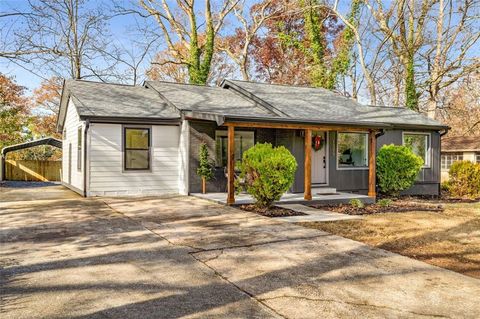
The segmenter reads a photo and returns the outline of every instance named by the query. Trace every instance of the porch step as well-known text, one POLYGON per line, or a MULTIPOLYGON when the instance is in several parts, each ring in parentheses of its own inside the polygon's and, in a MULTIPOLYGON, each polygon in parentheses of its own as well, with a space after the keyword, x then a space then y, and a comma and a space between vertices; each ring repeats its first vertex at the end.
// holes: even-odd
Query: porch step
POLYGON ((336 194, 337 192, 336 188, 325 187, 321 187, 317 188, 313 187, 312 190, 312 194, 326 195, 329 194, 336 194))

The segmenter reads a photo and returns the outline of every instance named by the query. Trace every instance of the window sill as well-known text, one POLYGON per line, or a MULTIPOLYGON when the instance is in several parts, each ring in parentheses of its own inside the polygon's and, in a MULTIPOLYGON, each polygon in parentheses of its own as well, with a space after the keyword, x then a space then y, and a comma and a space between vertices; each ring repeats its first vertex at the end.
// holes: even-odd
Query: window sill
POLYGON ((364 167, 338 167, 337 165, 337 170, 347 170, 345 171, 352 170, 368 170, 369 168, 368 166, 364 167))

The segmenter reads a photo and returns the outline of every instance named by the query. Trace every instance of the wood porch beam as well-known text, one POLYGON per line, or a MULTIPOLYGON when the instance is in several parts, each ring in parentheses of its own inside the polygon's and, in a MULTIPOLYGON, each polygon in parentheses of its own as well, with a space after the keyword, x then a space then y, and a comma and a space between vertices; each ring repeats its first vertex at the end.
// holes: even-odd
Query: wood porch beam
POLYGON ((227 149, 227 192, 228 190, 227 197, 227 204, 230 205, 235 204, 234 174, 235 159, 234 156, 234 139, 235 129, 233 126, 229 126, 227 136, 228 140, 227 149))
POLYGON ((314 130, 329 131, 354 132, 363 131, 368 132, 372 128, 356 127, 357 128, 341 126, 317 125, 307 125, 288 123, 280 123, 258 122, 226 122, 222 125, 229 127, 256 128, 267 128, 290 129, 296 129, 307 130, 305 129, 314 130))
POLYGON ((304 166, 304 199, 307 200, 312 200, 311 185, 311 164, 312 142, 312 132, 310 129, 306 129, 305 131, 304 150, 305 155, 304 166))
POLYGON ((372 130, 369 133, 369 181, 368 196, 371 197, 376 197, 376 131, 372 130))

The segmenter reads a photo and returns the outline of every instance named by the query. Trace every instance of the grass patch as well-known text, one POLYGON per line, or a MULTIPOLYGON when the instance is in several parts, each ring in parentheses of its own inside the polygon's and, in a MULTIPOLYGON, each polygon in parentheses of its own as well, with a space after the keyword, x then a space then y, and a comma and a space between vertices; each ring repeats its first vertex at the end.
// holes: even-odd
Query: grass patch
POLYGON ((317 223, 319 222, 300 223, 303 227, 315 228, 365 243, 372 246, 384 249, 473 277, 480 278, 480 203, 448 203, 443 205, 443 212, 418 211, 399 213, 388 212, 379 214, 366 215, 363 220, 354 220, 317 223))

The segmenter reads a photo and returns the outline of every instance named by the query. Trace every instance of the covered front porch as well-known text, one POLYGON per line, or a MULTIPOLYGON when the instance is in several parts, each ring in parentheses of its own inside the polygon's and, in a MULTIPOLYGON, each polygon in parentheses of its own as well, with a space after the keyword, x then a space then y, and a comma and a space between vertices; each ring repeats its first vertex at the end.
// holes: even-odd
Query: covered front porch
MULTIPOLYGON (((324 202, 330 204, 347 202, 354 198, 358 198, 366 202, 374 202, 376 197, 376 145, 377 135, 382 129, 378 127, 355 125, 326 125, 289 123, 233 121, 225 121, 222 126, 227 127, 227 167, 226 171, 227 183, 227 193, 195 194, 197 196, 229 205, 252 203, 253 199, 248 194, 239 194, 236 199, 234 182, 235 176, 235 133, 236 129, 276 129, 301 131, 303 134, 303 165, 299 165, 299 169, 303 169, 303 193, 287 193, 281 198, 280 202, 289 203, 320 202, 324 202), (368 196, 349 193, 338 193, 335 191, 329 194, 322 191, 317 190, 312 182, 312 132, 319 132, 317 131, 332 132, 360 132, 368 134, 368 180, 368 196)), ((329 178, 333 179, 337 176, 330 176, 329 178)))
MULTIPOLYGON (((343 204, 349 203, 350 199, 358 199, 366 204, 373 203, 375 199, 372 197, 365 195, 341 192, 336 192, 332 193, 326 192, 324 188, 319 189, 315 188, 311 188, 312 195, 311 199, 307 200, 304 198, 304 194, 300 193, 287 193, 283 195, 279 201, 274 204, 322 204, 326 205, 343 204)), ((227 203, 227 193, 223 192, 216 192, 212 193, 208 193, 204 194, 200 193, 191 193, 192 196, 212 201, 221 204, 238 205, 251 204, 255 202, 252 196, 246 193, 242 193, 235 196, 235 202, 232 204, 227 203)))

